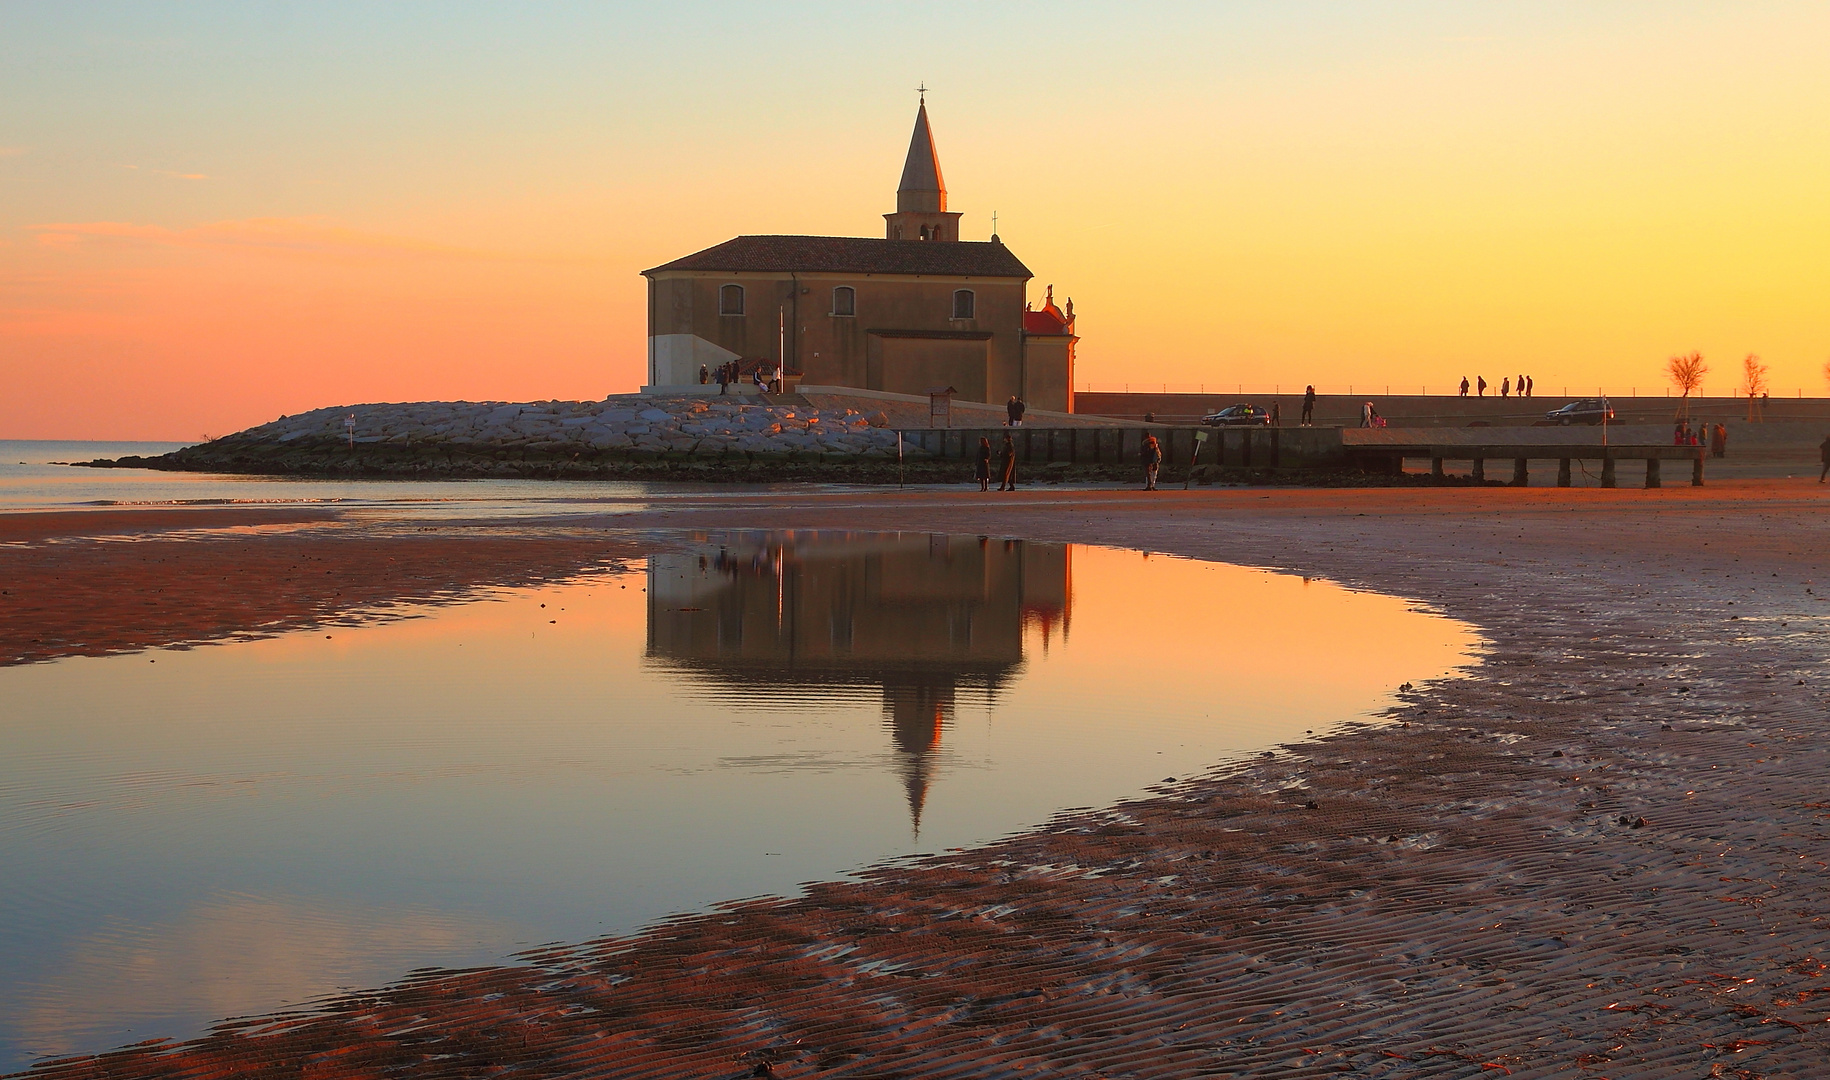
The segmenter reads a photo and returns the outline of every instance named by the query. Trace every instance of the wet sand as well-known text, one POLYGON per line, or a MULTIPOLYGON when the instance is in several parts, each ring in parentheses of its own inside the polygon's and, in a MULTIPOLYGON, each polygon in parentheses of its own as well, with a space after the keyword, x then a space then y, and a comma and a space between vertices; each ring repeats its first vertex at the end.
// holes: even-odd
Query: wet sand
MULTIPOLYGON (((1215 490, 1184 492, 850 492, 696 501, 539 529, 519 523, 417 533, 348 524, 270 536, 0 546, 5 576, 53 547, 82 551, 56 567, 66 579, 127 570, 146 544, 205 542, 219 578, 266 558, 266 544, 374 546, 394 558, 470 567, 469 585, 516 567, 462 551, 545 552, 554 571, 604 548, 603 529, 894 528, 1110 544, 1280 568, 1405 595, 1481 627, 1491 649, 1468 678, 1414 688, 1395 711, 1396 727, 1353 729, 1163 785, 1153 798, 1062 816, 1041 829, 986 847, 669 923, 641 936, 548 951, 521 967, 434 973, 335 1003, 323 1013, 240 1023, 192 1044, 134 1049, 36 1069, 54 1076, 332 1076, 524 1074, 634 1077, 837 1076, 1222 1076, 1816 1077, 1830 1059, 1830 792, 1825 792, 1830 584, 1823 577, 1827 490, 1813 483, 1729 481, 1701 489, 1215 490)), ((1249 612, 1165 615, 1166 633, 1249 612)), ((87 617, 98 626, 112 616, 100 597, 87 617)))

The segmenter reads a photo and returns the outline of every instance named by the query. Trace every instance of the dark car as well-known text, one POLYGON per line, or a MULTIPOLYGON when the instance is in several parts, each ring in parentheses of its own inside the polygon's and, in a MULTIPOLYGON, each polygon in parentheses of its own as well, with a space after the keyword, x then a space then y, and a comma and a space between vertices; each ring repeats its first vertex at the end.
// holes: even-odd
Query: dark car
POLYGON ((1563 425, 1579 424, 1596 425, 1614 420, 1614 411, 1606 398, 1589 398, 1574 401, 1560 408, 1545 414, 1545 421, 1550 424, 1563 425))
POLYGON ((1236 404, 1206 415, 1201 418, 1201 423, 1210 426, 1240 426, 1245 425, 1266 426, 1271 423, 1270 411, 1248 404, 1236 404))

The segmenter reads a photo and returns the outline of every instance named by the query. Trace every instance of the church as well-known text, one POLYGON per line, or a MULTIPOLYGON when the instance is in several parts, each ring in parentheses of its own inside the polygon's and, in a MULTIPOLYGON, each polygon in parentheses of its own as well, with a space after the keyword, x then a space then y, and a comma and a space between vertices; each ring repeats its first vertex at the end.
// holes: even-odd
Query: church
POLYGON ((1032 308, 1027 292, 1032 273, 994 234, 986 243, 959 239, 960 212, 951 212, 924 100, 920 103, 892 214, 886 214, 884 239, 785 235, 744 235, 643 272, 648 281, 649 379, 652 390, 699 385, 702 371, 735 360, 743 371, 780 366, 801 382, 918 395, 949 385, 961 399, 1001 404, 1014 394, 1036 409, 1072 412, 1076 342, 1072 300, 1057 308, 1051 286, 1040 308, 1032 308))

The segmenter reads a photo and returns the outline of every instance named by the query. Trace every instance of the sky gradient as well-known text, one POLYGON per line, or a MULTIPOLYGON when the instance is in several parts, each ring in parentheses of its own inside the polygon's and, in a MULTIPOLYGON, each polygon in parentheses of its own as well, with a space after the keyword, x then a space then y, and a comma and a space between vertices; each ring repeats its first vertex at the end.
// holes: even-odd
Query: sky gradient
POLYGON ((1057 293, 1074 297, 1082 336, 1077 386, 1446 388, 1462 375, 1533 373, 1543 394, 1574 386, 1660 394, 1665 356, 1700 349, 1713 363, 1708 392, 1733 392, 1745 352, 1764 356, 1777 394, 1825 394, 1830 336, 1830 8, 1789 3, 777 5, 128 4, 0 3, 0 438, 201 438, 319 406, 381 400, 595 398, 636 388, 645 369, 644 269, 745 232, 881 236, 924 79, 951 202, 967 239, 984 239, 995 208, 1003 240, 1057 293))

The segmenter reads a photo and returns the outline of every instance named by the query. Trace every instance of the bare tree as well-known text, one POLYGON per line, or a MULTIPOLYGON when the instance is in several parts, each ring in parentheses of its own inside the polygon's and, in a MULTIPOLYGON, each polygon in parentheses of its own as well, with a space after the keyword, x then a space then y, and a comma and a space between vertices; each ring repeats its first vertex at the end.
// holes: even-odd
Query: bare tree
POLYGON ((1709 369, 1701 353, 1693 351, 1689 354, 1672 356, 1668 359, 1667 366, 1668 377, 1681 391, 1681 399, 1677 414, 1679 420, 1689 419, 1688 397, 1701 386, 1703 377, 1709 369))
POLYGON ((1747 418, 1749 422, 1763 419, 1763 398, 1767 391, 1767 374, 1770 368, 1761 362, 1761 358, 1756 354, 1749 353, 1743 361, 1745 387, 1748 400, 1747 418))

